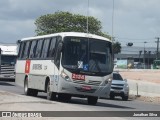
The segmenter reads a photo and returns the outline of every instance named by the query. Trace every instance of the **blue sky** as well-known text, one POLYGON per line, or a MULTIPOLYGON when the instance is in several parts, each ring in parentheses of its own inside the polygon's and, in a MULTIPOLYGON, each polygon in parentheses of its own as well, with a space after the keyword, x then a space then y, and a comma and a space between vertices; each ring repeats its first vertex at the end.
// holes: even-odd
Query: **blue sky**
MULTIPOLYGON (((0 34, 1 36, 0 43, 16 43, 17 40, 26 37, 35 36, 35 30, 36 26, 34 24, 35 20, 42 15, 49 14, 53 13, 57 11, 67 11, 78 14, 87 15, 87 6, 88 0, 0 0, 0 27, 1 25, 0 34)), ((114 27, 113 31, 115 40, 121 42, 123 46, 128 42, 133 42, 135 46, 144 46, 144 41, 147 41, 146 46, 151 47, 156 47, 156 41, 155 37, 160 37, 160 13, 159 15, 160 7, 160 0, 114 0, 115 5, 114 14, 114 27)), ((89 15, 98 18, 102 23, 103 31, 111 35, 112 33, 112 20, 113 0, 89 0, 89 15)))

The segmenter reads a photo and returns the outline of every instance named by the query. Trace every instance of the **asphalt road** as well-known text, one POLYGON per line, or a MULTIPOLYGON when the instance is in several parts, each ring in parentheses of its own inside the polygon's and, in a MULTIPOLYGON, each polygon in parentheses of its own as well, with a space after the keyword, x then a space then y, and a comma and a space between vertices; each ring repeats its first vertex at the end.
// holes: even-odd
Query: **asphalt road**
MULTIPOLYGON (((121 98, 116 98, 115 100, 103 99, 99 99, 97 105, 95 106, 89 105, 87 104, 87 100, 84 98, 75 98, 77 97, 72 98, 70 102, 66 103, 60 102, 57 100, 52 102, 47 100, 46 99, 46 93, 38 93, 38 96, 36 97, 25 96, 23 93, 23 88, 18 86, 13 82, 8 82, 10 81, 4 82, 5 81, 0 81, 0 91, 6 91, 12 93, 13 93, 16 95, 24 96, 26 100, 27 105, 24 105, 23 108, 28 108, 28 110, 33 110, 52 111, 52 110, 56 111, 70 111, 74 110, 74 111, 78 110, 85 111, 160 111, 160 104, 152 103, 129 99, 128 101, 122 101, 121 98), (34 106, 33 103, 36 104, 35 100, 36 101, 37 101, 38 106, 34 106), (54 105, 57 105, 55 108, 54 105), (30 102, 31 100, 32 102, 32 103, 30 102), (28 103, 27 101, 28 98, 28 103)), ((152 118, 147 118, 148 120, 152 118)), ((123 119, 127 119, 129 118, 125 118, 123 119)), ((134 119, 138 119, 139 118, 135 118, 134 119)), ((156 119, 158 118, 154 118, 152 119, 156 119)), ((133 119, 133 118, 131 118, 129 119, 133 119)), ((142 118, 140 119, 145 119, 143 118, 142 118)), ((1 108, 1 104, 0 106, 1 108)))

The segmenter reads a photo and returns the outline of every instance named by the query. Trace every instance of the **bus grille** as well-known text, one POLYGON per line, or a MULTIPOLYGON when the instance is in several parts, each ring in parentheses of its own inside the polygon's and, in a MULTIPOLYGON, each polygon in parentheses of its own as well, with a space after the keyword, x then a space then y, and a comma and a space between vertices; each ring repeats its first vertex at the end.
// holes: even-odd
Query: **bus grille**
POLYGON ((73 80, 73 82, 79 84, 92 85, 99 86, 101 83, 101 81, 95 81, 89 80, 89 82, 88 83, 82 80, 73 80))

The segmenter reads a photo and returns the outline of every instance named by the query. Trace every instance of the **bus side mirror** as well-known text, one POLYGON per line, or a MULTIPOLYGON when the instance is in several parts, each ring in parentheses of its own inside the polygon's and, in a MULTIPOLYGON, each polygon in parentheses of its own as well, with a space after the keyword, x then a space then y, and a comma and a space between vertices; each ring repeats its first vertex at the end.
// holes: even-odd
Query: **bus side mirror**
POLYGON ((17 44, 20 44, 21 40, 17 40, 17 44))
POLYGON ((61 52, 63 48, 63 43, 61 41, 58 46, 58 51, 61 52))
POLYGON ((63 44, 64 43, 60 42, 57 47, 55 54, 55 58, 54 62, 58 69, 59 69, 60 63, 60 55, 63 48, 63 44))

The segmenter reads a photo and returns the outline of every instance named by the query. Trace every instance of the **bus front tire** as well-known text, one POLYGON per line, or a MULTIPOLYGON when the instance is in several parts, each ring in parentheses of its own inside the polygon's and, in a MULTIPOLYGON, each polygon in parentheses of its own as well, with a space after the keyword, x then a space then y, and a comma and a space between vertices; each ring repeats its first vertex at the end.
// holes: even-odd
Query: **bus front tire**
POLYGON ((58 99, 59 101, 68 102, 70 101, 72 96, 68 94, 60 94, 62 93, 58 94, 58 99))
POLYGON ((47 87, 47 98, 48 100, 52 100, 56 99, 56 93, 52 92, 51 93, 50 86, 50 82, 48 82, 47 87))
POLYGON ((90 96, 88 98, 88 104, 91 105, 95 105, 97 103, 98 99, 98 97, 90 96))

